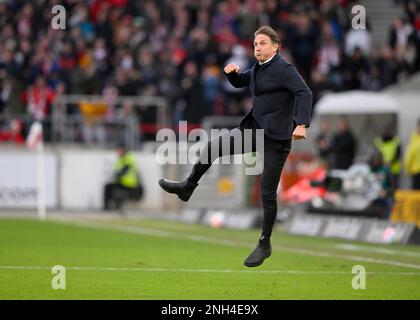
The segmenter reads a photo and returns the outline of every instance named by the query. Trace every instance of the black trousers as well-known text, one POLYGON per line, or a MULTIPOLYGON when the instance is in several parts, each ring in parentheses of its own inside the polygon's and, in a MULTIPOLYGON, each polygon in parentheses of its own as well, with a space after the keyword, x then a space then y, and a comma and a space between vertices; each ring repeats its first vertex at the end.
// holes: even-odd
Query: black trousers
POLYGON ((277 213, 277 189, 279 184, 281 173, 291 148, 291 140, 278 141, 264 135, 264 148, 260 148, 259 138, 256 131, 259 128, 254 124, 251 129, 252 131, 252 143, 243 139, 240 142, 243 148, 239 148, 234 142, 238 141, 237 137, 240 136, 244 137, 244 129, 239 127, 233 129, 208 142, 201 152, 199 161, 193 167, 188 179, 197 183, 205 172, 209 169, 215 160, 219 157, 227 155, 240 154, 256 151, 263 154, 264 159, 263 163, 264 167, 260 176, 261 198, 263 206, 263 226, 262 235, 266 238, 270 238, 277 213), (211 151, 218 148, 218 152, 211 151), (230 141, 227 145, 226 141, 230 141))
POLYGON ((103 209, 106 210, 117 209, 121 209, 123 203, 127 200, 138 200, 142 198, 143 194, 143 189, 141 185, 136 188, 128 188, 121 185, 117 183, 109 183, 104 186, 103 203, 103 209))

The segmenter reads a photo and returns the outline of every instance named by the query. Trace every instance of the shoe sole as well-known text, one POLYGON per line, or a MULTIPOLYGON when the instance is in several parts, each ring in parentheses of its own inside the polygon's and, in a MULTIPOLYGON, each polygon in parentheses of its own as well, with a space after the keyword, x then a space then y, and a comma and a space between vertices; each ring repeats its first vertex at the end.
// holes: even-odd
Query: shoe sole
POLYGON ((187 202, 188 201, 190 197, 185 197, 178 194, 167 189, 165 185, 161 184, 163 183, 163 180, 159 180, 159 184, 163 190, 164 189, 167 192, 172 194, 176 194, 178 197, 180 199, 185 202, 187 202))
POLYGON ((247 267, 255 267, 259 266, 263 264, 265 260, 271 256, 271 250, 270 252, 262 261, 255 263, 248 263, 244 262, 244 265, 247 267))

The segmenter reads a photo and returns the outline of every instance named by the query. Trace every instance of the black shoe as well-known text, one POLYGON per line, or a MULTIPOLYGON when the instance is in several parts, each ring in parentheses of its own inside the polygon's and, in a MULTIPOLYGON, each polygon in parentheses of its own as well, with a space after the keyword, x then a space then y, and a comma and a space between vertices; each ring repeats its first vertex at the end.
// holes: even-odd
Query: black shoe
POLYGON ((262 264, 266 258, 270 257, 271 255, 272 249, 271 245, 269 241, 264 241, 264 242, 260 240, 259 243, 252 253, 248 256, 244 262, 244 265, 248 267, 256 267, 262 264))
POLYGON ((188 201, 192 194, 194 190, 198 185, 198 183, 191 182, 188 178, 183 181, 180 182, 172 181, 165 179, 161 179, 159 180, 159 184, 163 189, 169 193, 172 193, 177 194, 180 199, 186 202, 188 201))

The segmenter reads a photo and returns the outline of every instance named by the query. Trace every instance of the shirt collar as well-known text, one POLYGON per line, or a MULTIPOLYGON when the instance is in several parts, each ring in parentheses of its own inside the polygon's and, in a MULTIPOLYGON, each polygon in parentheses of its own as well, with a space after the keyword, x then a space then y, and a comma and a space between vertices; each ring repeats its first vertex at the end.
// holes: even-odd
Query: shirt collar
POLYGON ((260 66, 265 64, 271 61, 276 55, 276 54, 277 53, 273 54, 274 55, 267 60, 263 62, 259 62, 259 64, 260 66))

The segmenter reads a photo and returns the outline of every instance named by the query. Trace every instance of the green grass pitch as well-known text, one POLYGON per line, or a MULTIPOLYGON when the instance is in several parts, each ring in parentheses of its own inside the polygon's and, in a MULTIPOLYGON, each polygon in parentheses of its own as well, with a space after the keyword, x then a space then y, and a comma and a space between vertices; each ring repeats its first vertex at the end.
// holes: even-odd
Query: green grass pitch
POLYGON ((420 248, 415 246, 377 245, 337 240, 293 236, 276 229, 272 236, 273 254, 260 268, 247 268, 242 265, 243 261, 255 246, 260 230, 246 230, 214 229, 209 227, 178 222, 143 219, 50 219, 41 222, 35 219, 7 219, 0 219, 0 299, 217 299, 420 299, 420 248), (51 269, 55 264, 66 267, 66 290, 53 290, 52 285, 53 275, 51 269), (366 288, 357 290, 352 287, 353 274, 352 267, 356 265, 362 265, 366 271, 366 288))

